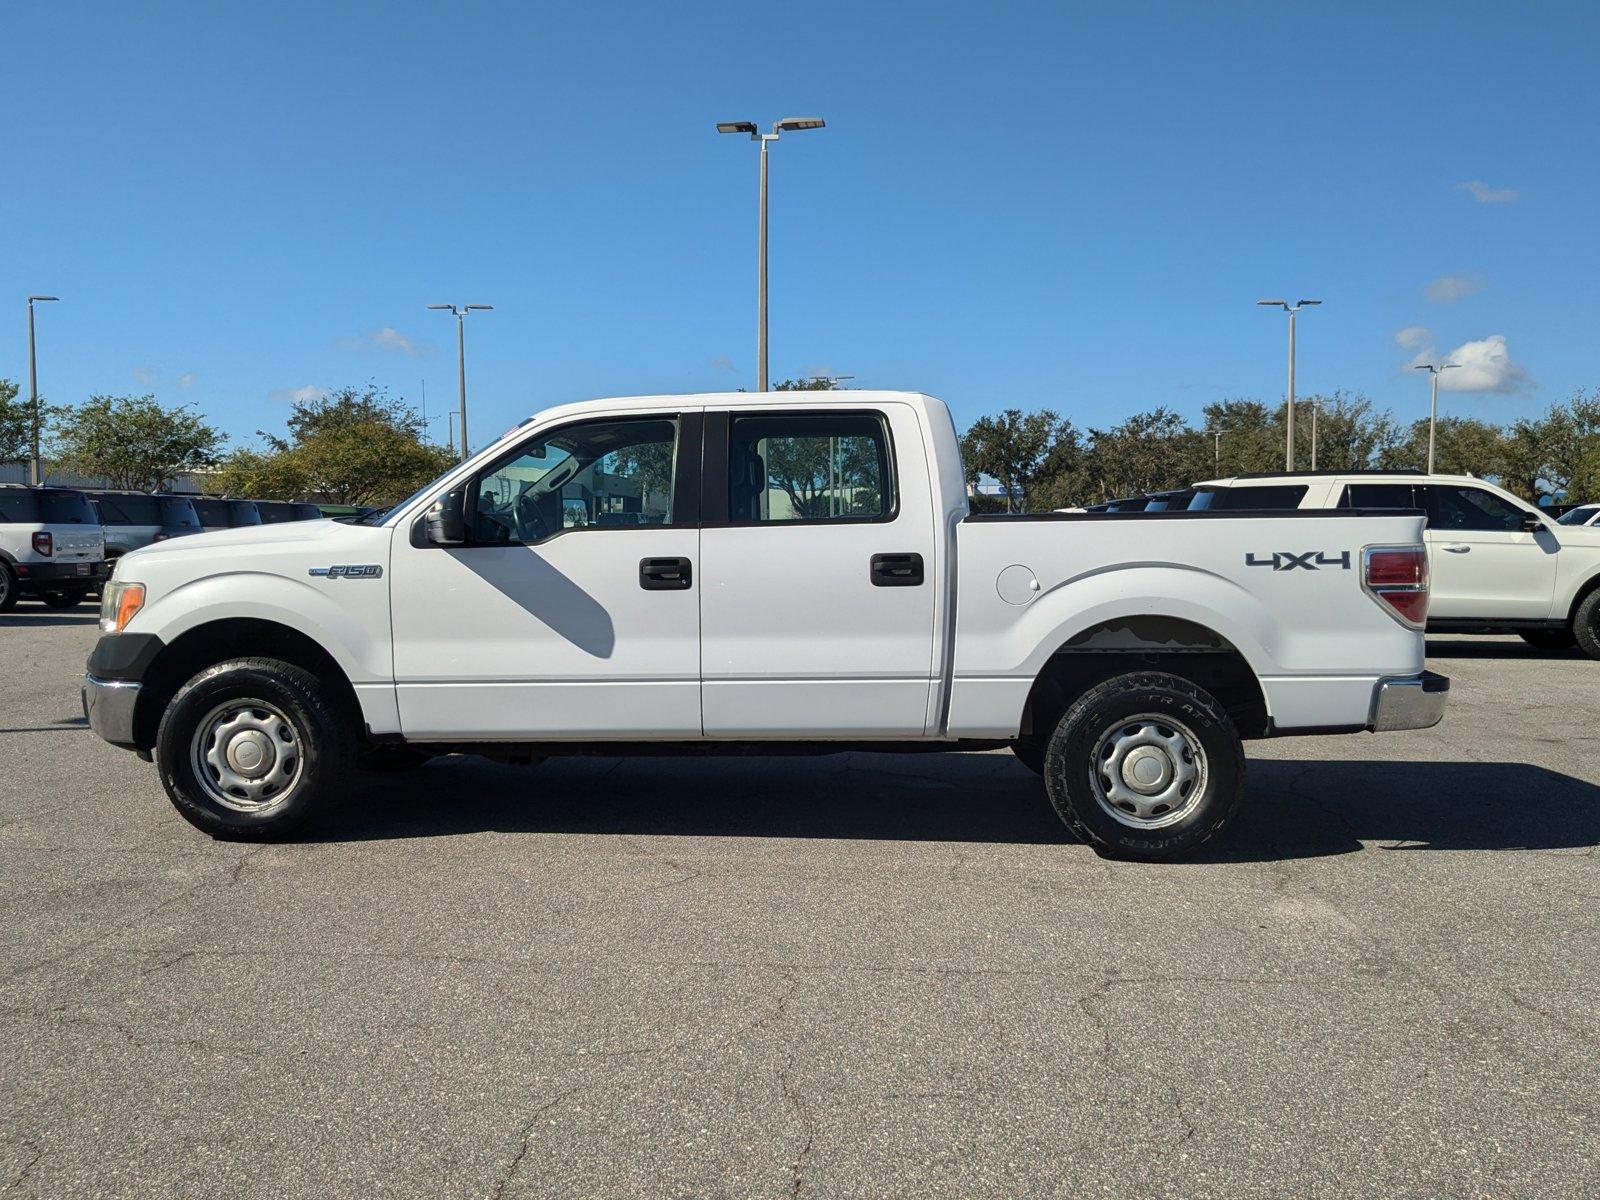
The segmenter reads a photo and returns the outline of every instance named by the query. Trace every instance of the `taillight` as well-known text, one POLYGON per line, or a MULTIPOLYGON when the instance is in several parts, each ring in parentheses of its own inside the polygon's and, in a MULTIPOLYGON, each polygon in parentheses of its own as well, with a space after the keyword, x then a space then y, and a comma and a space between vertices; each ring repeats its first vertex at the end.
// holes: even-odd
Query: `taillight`
POLYGON ((1429 590, 1427 552, 1422 546, 1367 547, 1363 553, 1363 588, 1406 625, 1421 628, 1426 622, 1429 590))
POLYGON ((53 535, 49 532, 34 532, 32 536, 32 546, 34 551, 43 556, 53 556, 53 535))

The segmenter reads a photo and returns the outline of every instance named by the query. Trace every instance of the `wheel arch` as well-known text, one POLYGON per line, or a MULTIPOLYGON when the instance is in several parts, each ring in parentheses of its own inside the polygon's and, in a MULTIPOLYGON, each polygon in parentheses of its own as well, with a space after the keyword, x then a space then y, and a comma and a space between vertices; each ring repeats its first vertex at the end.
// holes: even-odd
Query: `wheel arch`
POLYGON ((1261 738, 1270 732, 1270 716, 1265 694, 1250 662, 1229 639, 1207 625, 1185 618, 1161 615, 1140 615, 1105 619, 1077 631, 1051 653, 1035 677, 1024 704, 1019 730, 1024 739, 1045 737, 1074 699, 1086 690, 1117 675, 1142 671, 1160 671, 1188 680, 1217 697, 1244 738, 1261 738))
POLYGON ((1566 617, 1569 627, 1574 626, 1578 610, 1587 598, 1600 587, 1600 570, 1579 583, 1575 591, 1572 600, 1567 610, 1566 617))
POLYGON ((144 676, 134 717, 134 740, 140 749, 153 747, 162 715, 175 694, 186 682, 206 667, 238 657, 266 657, 288 662, 308 670, 329 687, 357 720, 362 710, 353 683, 335 656, 306 633, 276 621, 249 617, 229 617, 195 625, 164 646, 144 676))

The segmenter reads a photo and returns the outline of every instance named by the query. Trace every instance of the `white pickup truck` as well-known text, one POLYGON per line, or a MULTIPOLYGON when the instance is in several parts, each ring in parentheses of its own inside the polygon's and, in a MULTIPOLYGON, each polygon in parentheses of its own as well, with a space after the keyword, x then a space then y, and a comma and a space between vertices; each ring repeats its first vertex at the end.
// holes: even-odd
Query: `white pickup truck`
POLYGON ((1449 682, 1423 669, 1427 579, 1421 516, 1360 512, 972 516, 954 426, 945 404, 920 394, 861 391, 794 396, 732 394, 599 400, 547 410, 395 507, 362 523, 312 522, 209 533, 154 545, 124 556, 103 600, 102 629, 82 692, 89 723, 104 739, 152 758, 179 813, 218 838, 283 837, 336 791, 349 766, 399 767, 462 751, 523 762, 558 754, 966 750, 1007 746, 1044 777, 1049 798, 1068 827, 1106 853, 1153 859, 1188 850, 1216 832, 1238 809, 1245 738, 1427 727, 1441 720, 1449 682))

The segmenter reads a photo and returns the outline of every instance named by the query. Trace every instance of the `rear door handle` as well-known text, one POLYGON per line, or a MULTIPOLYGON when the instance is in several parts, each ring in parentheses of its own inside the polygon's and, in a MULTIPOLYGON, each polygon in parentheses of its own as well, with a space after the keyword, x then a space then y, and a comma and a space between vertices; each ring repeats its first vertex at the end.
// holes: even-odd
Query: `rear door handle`
POLYGON ((639 561, 639 585, 645 590, 684 590, 690 588, 692 581, 692 570, 690 560, 684 557, 669 557, 665 558, 644 558, 639 561))
POLYGON ((1471 548, 1469 545, 1457 544, 1455 545, 1447 545, 1443 547, 1447 552, 1455 554, 1461 554, 1469 552, 1471 548))
POLYGON ((924 581, 923 559, 919 553, 879 553, 872 556, 870 562, 870 577, 873 585, 883 587, 920 586, 924 581))

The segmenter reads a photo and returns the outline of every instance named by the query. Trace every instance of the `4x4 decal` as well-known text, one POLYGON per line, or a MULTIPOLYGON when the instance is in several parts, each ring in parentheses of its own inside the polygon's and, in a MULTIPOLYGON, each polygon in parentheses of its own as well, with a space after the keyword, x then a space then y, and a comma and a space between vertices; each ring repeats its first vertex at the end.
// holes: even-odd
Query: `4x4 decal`
POLYGON ((1340 552, 1336 555, 1320 551, 1311 551, 1300 553, 1279 551, 1268 557, 1258 557, 1254 552, 1246 553, 1245 562, 1247 566, 1269 567, 1275 571, 1302 569, 1314 571, 1323 568, 1351 569, 1350 551, 1340 552))

